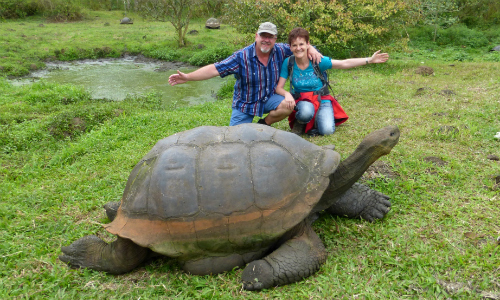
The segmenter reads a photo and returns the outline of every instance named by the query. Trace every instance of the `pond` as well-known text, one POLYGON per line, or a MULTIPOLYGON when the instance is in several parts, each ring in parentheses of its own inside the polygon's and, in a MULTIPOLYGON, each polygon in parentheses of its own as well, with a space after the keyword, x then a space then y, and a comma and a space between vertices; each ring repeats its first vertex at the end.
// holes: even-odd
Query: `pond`
POLYGON ((168 83, 168 77, 178 70, 185 73, 193 72, 197 67, 190 66, 183 63, 165 62, 145 58, 142 56, 127 56, 123 58, 113 59, 87 60, 71 62, 48 62, 45 70, 32 72, 29 77, 18 79, 10 81, 15 85, 24 85, 42 79, 53 83, 81 85, 88 91, 95 100, 104 98, 119 101, 130 95, 143 95, 149 93, 157 93, 163 100, 165 105, 174 102, 176 106, 182 106, 193 105, 216 100, 215 96, 220 87, 228 79, 217 77, 203 81, 195 81, 171 87, 168 83))

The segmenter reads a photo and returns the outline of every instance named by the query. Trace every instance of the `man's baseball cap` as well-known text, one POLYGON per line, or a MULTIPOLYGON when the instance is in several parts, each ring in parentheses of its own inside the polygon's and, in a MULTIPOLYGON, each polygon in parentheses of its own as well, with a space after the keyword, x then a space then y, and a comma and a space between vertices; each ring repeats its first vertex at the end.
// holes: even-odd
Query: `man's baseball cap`
POLYGON ((269 22, 265 22, 265 23, 260 24, 257 34, 264 33, 269 33, 273 35, 277 35, 278 33, 276 25, 273 25, 275 24, 269 22))

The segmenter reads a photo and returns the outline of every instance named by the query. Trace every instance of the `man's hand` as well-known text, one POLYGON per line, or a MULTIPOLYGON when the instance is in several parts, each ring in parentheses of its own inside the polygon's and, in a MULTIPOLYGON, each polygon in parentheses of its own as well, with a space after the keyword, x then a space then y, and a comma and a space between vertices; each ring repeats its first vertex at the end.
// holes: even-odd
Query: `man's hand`
POLYGON ((318 64, 320 63, 323 56, 323 55, 316 50, 313 46, 309 45, 308 50, 307 48, 308 53, 308 57, 310 61, 311 59, 314 63, 318 64))
POLYGON ((184 73, 177 70, 177 74, 174 74, 170 75, 168 81, 171 86, 173 86, 177 84, 182 84, 188 81, 187 75, 184 73))
POLYGON ((382 63, 386 62, 389 58, 389 54, 387 53, 380 53, 381 50, 377 50, 372 56, 370 60, 370 63, 382 63))

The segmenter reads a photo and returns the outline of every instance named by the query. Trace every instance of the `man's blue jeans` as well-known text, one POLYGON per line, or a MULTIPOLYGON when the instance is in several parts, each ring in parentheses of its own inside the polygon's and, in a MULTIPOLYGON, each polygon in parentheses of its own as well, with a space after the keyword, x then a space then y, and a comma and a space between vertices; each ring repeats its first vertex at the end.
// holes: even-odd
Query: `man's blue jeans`
MULTIPOLYGON (((333 109, 331 101, 327 100, 322 100, 315 119, 315 125, 320 135, 329 135, 335 133, 335 124, 334 120, 333 109)), ((296 106, 297 111, 295 116, 298 122, 302 124, 306 124, 310 122, 314 116, 314 106, 311 102, 305 101, 299 101, 296 106)))

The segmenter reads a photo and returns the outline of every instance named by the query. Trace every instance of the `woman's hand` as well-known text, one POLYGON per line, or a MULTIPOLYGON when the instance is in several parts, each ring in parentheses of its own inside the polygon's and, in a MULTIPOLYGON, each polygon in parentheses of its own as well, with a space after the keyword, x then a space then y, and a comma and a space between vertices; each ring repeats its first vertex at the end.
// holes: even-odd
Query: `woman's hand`
POLYGON ((284 102, 286 108, 293 111, 293 108, 294 110, 296 104, 295 100, 291 94, 292 93, 286 92, 284 96, 286 98, 283 100, 283 104, 284 102))

